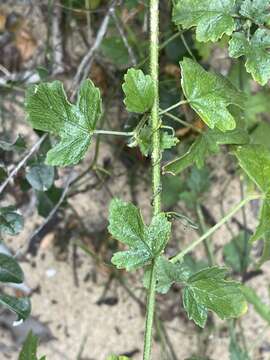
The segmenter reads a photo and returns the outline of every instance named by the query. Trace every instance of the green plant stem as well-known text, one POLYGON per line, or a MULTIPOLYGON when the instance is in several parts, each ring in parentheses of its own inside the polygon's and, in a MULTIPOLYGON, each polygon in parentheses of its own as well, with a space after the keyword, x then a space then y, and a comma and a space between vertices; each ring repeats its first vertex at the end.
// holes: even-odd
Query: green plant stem
POLYGON ((184 126, 193 130, 198 133, 202 133, 202 131, 200 129, 193 125, 187 122, 186 121, 179 118, 172 114, 167 112, 167 113, 163 114, 166 116, 170 118, 184 126))
POLYGON ((227 213, 216 225, 212 227, 204 234, 196 240, 175 256, 170 260, 173 263, 177 263, 175 262, 182 260, 185 255, 191 251, 211 235, 224 224, 237 212, 245 205, 252 200, 256 199, 261 198, 261 196, 256 194, 257 195, 252 195, 248 196, 240 202, 227 213))
POLYGON ((134 135, 134 132, 122 132, 118 131, 102 130, 95 130, 94 133, 96 135, 108 135, 121 136, 125 136, 130 137, 134 135))
POLYGON ((154 321, 155 305, 155 297, 156 279, 156 275, 155 260, 153 260, 151 270, 149 291, 147 300, 146 313, 147 311, 146 318, 145 328, 144 343, 144 347, 143 360, 150 360, 151 358, 152 336, 153 325, 154 321))
MULTIPOLYGON (((160 166, 161 160, 160 135, 160 127, 161 125, 159 115, 159 0, 150 0, 150 74, 154 83, 155 99, 151 111, 152 146, 152 154, 151 158, 152 162, 152 180, 153 202, 153 215, 157 215, 161 210, 161 170, 160 166)), ((144 340, 144 349, 143 360, 150 360, 151 358, 152 335, 155 307, 156 270, 155 269, 155 258, 152 263, 150 277, 150 285, 148 293, 147 306, 146 320, 144 340)))
MULTIPOLYGON (((211 240, 208 238, 204 240, 204 244, 206 253, 208 260, 209 266, 213 266, 215 262, 214 257, 212 246, 209 240, 211 240)), ((207 227, 205 223, 204 218, 201 207, 199 203, 197 203, 196 206, 196 210, 200 225, 202 232, 203 233, 205 233, 207 231, 207 227)))
MULTIPOLYGON (((161 43, 159 47, 159 51, 163 50, 170 42, 181 36, 181 34, 185 32, 187 30, 179 30, 179 31, 171 36, 162 43, 161 43)), ((148 56, 145 58, 136 65, 136 68, 140 68, 149 60, 149 56, 148 56)))
POLYGON ((162 110, 161 108, 159 114, 160 115, 162 115, 168 112, 169 112, 174 109, 179 107, 180 106, 188 103, 189 102, 185 100, 181 100, 183 101, 180 101, 177 103, 171 106, 166 109, 162 110))

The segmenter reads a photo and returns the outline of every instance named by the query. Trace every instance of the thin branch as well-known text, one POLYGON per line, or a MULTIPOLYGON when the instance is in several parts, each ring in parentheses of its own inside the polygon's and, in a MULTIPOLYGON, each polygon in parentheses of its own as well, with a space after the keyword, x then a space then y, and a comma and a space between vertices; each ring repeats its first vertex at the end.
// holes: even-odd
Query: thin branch
POLYGON ((32 147, 28 153, 26 155, 17 165, 11 172, 7 178, 0 187, 0 194, 1 194, 11 180, 16 176, 18 172, 25 164, 30 157, 38 150, 40 146, 46 138, 48 134, 44 134, 32 147))
POLYGON ((96 51, 100 46, 103 39, 107 31, 109 23, 110 16, 112 15, 114 8, 116 4, 117 0, 113 0, 102 22, 96 37, 95 41, 91 47, 82 60, 79 66, 76 74, 74 78, 71 96, 72 101, 73 100, 80 82, 87 78, 88 73, 89 74, 93 61, 93 57, 96 51))
POLYGON ((179 253, 169 260, 173 263, 175 263, 183 259, 183 258, 186 254, 190 252, 202 242, 206 239, 222 226, 224 224, 237 212, 245 205, 252 200, 258 199, 261 198, 261 195, 253 195, 251 194, 244 199, 230 210, 219 222, 208 230, 200 237, 185 248, 179 253))
POLYGON ((37 251, 37 248, 41 240, 40 236, 39 236, 41 231, 49 222, 54 216, 64 201, 68 192, 71 183, 73 179, 73 173, 72 171, 69 175, 67 180, 63 191, 60 198, 45 220, 33 233, 30 238, 28 244, 29 244, 27 250, 25 251, 35 255, 37 251))
POLYGON ((53 49, 52 55, 53 59, 52 70, 52 74, 55 75, 60 74, 64 72, 63 50, 63 39, 61 27, 62 13, 62 9, 56 5, 60 1, 56 1, 54 5, 52 16, 52 51, 53 49))
POLYGON ((113 8, 112 15, 114 19, 115 23, 115 24, 121 37, 126 48, 128 52, 132 64, 134 67, 137 63, 135 55, 132 48, 129 44, 129 43, 119 19, 115 13, 114 9, 113 8))

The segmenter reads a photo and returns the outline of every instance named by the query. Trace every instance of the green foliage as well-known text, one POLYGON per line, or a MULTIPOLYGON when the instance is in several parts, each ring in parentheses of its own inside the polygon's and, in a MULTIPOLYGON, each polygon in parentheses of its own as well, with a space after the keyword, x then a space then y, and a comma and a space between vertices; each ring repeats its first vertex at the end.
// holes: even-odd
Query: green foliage
POLYGON ((253 305, 254 309, 260 316, 263 319, 270 325, 270 310, 269 305, 265 304, 256 293, 253 289, 245 285, 242 285, 242 292, 248 302, 249 303, 253 305))
POLYGON ((198 41, 211 41, 215 42, 225 34, 230 35, 235 30, 236 24, 232 15, 234 12, 235 0, 226 0, 222 1, 218 0, 177 0, 176 4, 173 11, 173 21, 178 25, 182 25, 184 29, 187 29, 196 26, 196 37, 198 41))
POLYGON ((223 250, 224 260, 226 264, 232 268, 232 270, 238 273, 243 273, 249 264, 251 260, 249 254, 250 250, 250 246, 247 242, 249 238, 248 234, 247 234, 243 231, 242 231, 227 244, 224 246, 223 250))
POLYGON ((244 55, 247 59, 245 64, 247 72, 251 73, 254 79, 261 85, 265 85, 270 78, 270 56, 269 52, 270 42, 270 30, 260 28, 256 30, 252 37, 250 41, 245 37, 244 33, 234 33, 231 40, 230 39, 229 52, 231 57, 237 58, 244 55))
POLYGON ((237 339, 231 338, 230 343, 229 349, 230 353, 230 360, 250 360, 250 358, 247 352, 241 348, 241 347, 236 340, 237 339))
POLYGON ((85 80, 80 88, 77 103, 74 105, 68 102, 62 83, 58 81, 50 83, 43 83, 33 86, 27 91, 26 102, 26 109, 29 120, 33 128, 52 133, 60 136, 61 140, 57 145, 48 152, 46 162, 49 165, 53 165, 64 166, 77 164, 84 156, 89 146, 98 121, 102 113, 102 105, 100 96, 100 92, 90 80, 85 80))
POLYGON ((240 10, 240 14, 244 17, 248 18, 249 19, 253 22, 258 25, 262 25, 268 22, 270 18, 269 9, 269 0, 244 0, 241 6, 240 10))
MULTIPOLYGON (((163 294, 166 294, 174 283, 184 284, 188 279, 191 275, 207 267, 207 263, 203 261, 196 261, 190 256, 186 255, 181 262, 173 263, 163 256, 159 256, 156 260, 155 266, 156 268, 156 281, 157 279, 156 287, 156 291, 163 294)), ((144 286, 148 289, 150 281, 150 266, 145 271, 143 281, 144 286)))
MULTIPOLYGON (((251 135, 251 143, 256 144, 264 145, 269 151, 270 149, 270 144, 269 140, 270 136, 270 125, 268 122, 262 121, 261 120, 251 135)), ((267 96, 268 105, 269 107, 269 99, 267 96)))
POLYGON ((190 59, 184 58, 184 60, 180 63, 182 72, 182 88, 186 98, 191 106, 198 114, 201 118, 211 129, 216 128, 222 131, 232 130, 236 127, 236 123, 234 117, 228 109, 228 106, 232 104, 242 108, 244 107, 245 99, 244 94, 239 91, 223 76, 208 72, 205 70, 197 63, 190 59))
POLYGON ((130 360, 132 359, 125 356, 121 356, 111 355, 105 359, 108 360, 130 360))
POLYGON ((23 218, 16 210, 14 206, 10 206, 6 207, 0 208, 0 231, 9 235, 17 235, 23 228, 24 223, 23 218))
POLYGON ((130 112, 141 113, 141 114, 147 112, 152 106, 155 98, 154 85, 153 81, 149 75, 144 75, 143 71, 130 68, 124 78, 123 90, 126 96, 124 102, 128 111, 130 112))
POLYGON ((269 52, 270 36, 270 30, 262 26, 269 23, 270 18, 269 11, 269 0, 245 0, 241 2, 234 0, 227 0, 223 1, 217 0, 177 0, 173 10, 173 20, 177 25, 181 25, 185 30, 195 26, 196 28, 196 40, 204 42, 213 41, 217 41, 225 34, 232 37, 229 43, 229 53, 231 57, 237 58, 241 56, 245 56, 247 60, 245 65, 247 70, 259 84, 265 85, 270 77, 270 56, 269 52), (250 39, 250 30, 254 24, 255 30, 250 39))
MULTIPOLYGON (((143 115, 134 131, 123 135, 131 136, 130 147, 138 146, 144 156, 152 155, 154 214, 149 225, 145 225, 140 210, 132 204, 116 199, 112 200, 109 211, 109 230, 112 236, 128 248, 114 254, 111 261, 117 268, 129 271, 144 267, 144 284, 149 291, 147 306, 147 315, 144 359, 150 360, 151 329, 154 316, 154 297, 156 291, 165 294, 174 283, 181 283, 183 304, 189 318, 202 328, 206 325, 209 310, 215 313, 222 319, 234 318, 243 315, 247 309, 247 300, 254 305, 256 311, 269 322, 269 313, 253 291, 225 277, 228 270, 216 266, 206 267, 204 261, 195 261, 190 257, 182 255, 190 251, 233 214, 234 209, 215 226, 170 261, 163 254, 171 233, 171 224, 168 218, 179 217, 192 224, 189 218, 176 212, 161 213, 162 200, 166 208, 172 206, 180 199, 185 200, 191 209, 200 204, 201 196, 210 186, 208 169, 201 170, 207 157, 218 152, 221 145, 243 145, 234 148, 239 164, 260 189, 264 198, 258 226, 250 241, 265 238, 264 253, 261 262, 270 258, 270 150, 267 146, 255 145, 262 140, 255 137, 255 131, 249 136, 248 132, 257 121, 257 114, 268 111, 269 103, 267 90, 253 96, 249 75, 242 72, 245 68, 258 83, 265 85, 270 77, 270 62, 269 0, 175 0, 173 4, 173 19, 179 31, 196 27, 196 39, 205 42, 220 40, 223 45, 229 43, 230 56, 236 58, 246 56, 245 67, 238 61, 231 74, 234 84, 224 77, 207 71, 195 61, 185 58, 181 62, 181 82, 183 94, 191 107, 209 128, 199 134, 187 152, 164 166, 163 172, 175 175, 195 164, 184 186, 180 179, 166 182, 169 190, 161 200, 160 165, 162 151, 175 147, 178 141, 169 121, 163 126, 159 112, 159 94, 155 92, 154 80, 158 75, 158 31, 155 27, 157 8, 150 3, 150 15, 152 35, 151 52, 151 76, 135 68, 129 69, 124 78, 123 91, 125 95, 124 102, 128 111, 143 115), (151 109, 155 110, 151 119, 149 113, 151 109), (183 260, 175 263, 181 256, 183 260)), ((27 93, 26 108, 28 119, 33 128, 51 133, 60 138, 57 144, 48 150, 46 164, 34 162, 27 171, 26 178, 36 192, 39 214, 47 216, 60 198, 63 190, 54 187, 54 168, 48 165, 64 166, 77 164, 85 155, 102 114, 102 104, 99 90, 87 79, 82 83, 76 104, 69 103, 61 82, 57 81, 33 86, 27 93)), ((224 247, 224 261, 237 273, 244 273, 250 262, 250 250, 246 233, 241 233, 224 247)), ((120 35, 102 40, 101 51, 118 67, 125 68, 129 60, 129 53, 126 45, 120 35)), ((0 281, 23 282, 23 273, 13 258, 0 254, 0 281)), ((2 208, 0 212, 0 230, 13 235, 19 232, 22 225, 14 208, 2 208)), ((29 300, 0 294, 0 302, 17 313, 20 319, 26 319, 31 309, 29 300)), ((37 360, 37 339, 30 333, 20 356, 20 360, 37 360)), ((181 42, 180 57, 194 49, 194 42, 190 32, 186 42, 182 33, 172 35, 173 40, 181 42)), ((230 353, 233 360, 247 360, 248 356, 231 334, 230 353)), ((0 148, 7 150, 15 149, 17 145, 0 142, 0 148)), ((106 360, 124 360, 128 357, 111 355, 106 360)), ((172 96, 170 85, 165 92, 170 105, 172 96)), ((99 6, 100 0, 89 1, 91 9, 99 6)), ((132 8, 141 3, 128 0, 127 5, 132 8)), ((6 177, 5 167, 1 167, 0 180, 6 177)), ((182 120, 172 116, 175 121, 185 124, 182 120)), ((170 42, 165 40, 165 53, 170 42)), ((183 110, 185 121, 190 120, 183 110)), ((132 32, 128 30, 128 35, 134 39, 132 32)), ((44 158, 44 148, 39 159, 44 158)), ((198 57, 198 52, 194 52, 193 58, 198 57)), ((165 77, 164 83, 172 83, 165 77)), ((164 157, 171 158, 169 151, 164 157)), ((98 133, 109 134, 110 130, 98 133)), ((163 110, 164 117, 170 115, 163 110)), ((239 209, 244 200, 235 209, 239 209)), ((205 48, 209 51, 209 43, 205 48)))
POLYGON ((22 270, 15 259, 13 257, 0 253, 0 282, 21 283, 23 282, 24 276, 22 270))
POLYGON ((129 56, 128 51, 121 37, 119 36, 111 36, 103 40, 101 46, 101 50, 104 56, 110 60, 113 64, 120 68, 126 68, 128 63, 129 63, 129 56))
POLYGON ((174 160, 166 164, 162 170, 166 173, 170 173, 175 175, 181 172, 185 169, 193 164, 196 164, 198 168, 202 168, 206 157, 213 153, 214 154, 219 151, 219 145, 240 144, 245 144, 249 142, 249 137, 246 131, 241 129, 236 129, 229 131, 223 132, 219 130, 215 129, 211 130, 209 129, 201 134, 193 143, 185 154, 174 160))
MULTIPOLYGON (((192 272, 188 265, 184 261, 176 263, 175 264, 171 262, 163 256, 159 256, 156 261, 156 281, 157 279, 156 287, 156 291, 163 294, 167 293, 172 285, 177 282, 182 283, 188 279, 192 272)), ((146 269, 144 276, 144 286, 149 289, 150 273, 150 269, 146 269)))
POLYGON ((270 190, 270 151, 262 145, 255 145, 251 145, 239 146, 234 153, 238 160, 241 167, 258 187, 263 194, 267 195, 270 190))
MULTIPOLYGON (((241 316, 247 309, 247 304, 241 290, 240 284, 233 281, 224 280, 227 270, 228 269, 215 267, 194 270, 186 260, 174 264, 162 256, 156 260, 156 276, 157 282, 155 291, 166 294, 174 282, 181 283, 185 286, 183 292, 183 304, 189 318, 193 320, 199 327, 204 327, 207 319, 208 309, 214 312, 222 319, 226 319, 241 316)), ((145 272, 144 281, 145 288, 149 288, 149 270, 145 272)))
POLYGON ((38 191, 46 191, 53 185, 54 179, 54 168, 50 166, 40 163, 38 163, 33 165, 27 170, 26 177, 27 180, 33 188, 34 189, 38 191))
POLYGON ((0 143, 0 149, 1 149, 5 151, 21 151, 26 149, 26 145, 25 141, 22 136, 18 135, 16 139, 11 143, 4 141, 1 140, 0 143))
POLYGON ((139 210, 132 204, 124 202, 118 199, 113 199, 110 205, 109 216, 109 230, 113 237, 129 247, 130 250, 118 252, 112 257, 112 263, 119 268, 124 268, 129 271, 143 266, 147 264, 163 251, 170 236, 171 228, 171 224, 166 218, 165 214, 161 213, 153 217, 150 225, 146 226, 144 223, 139 210))
POLYGON ((160 147, 161 145, 161 150, 168 150, 176 146, 179 142, 178 138, 173 135, 168 133, 169 132, 164 131, 162 132, 161 133, 161 142, 160 147))
MULTIPOLYGON (((38 337, 33 334, 32 331, 30 331, 23 345, 23 347, 19 355, 19 359, 17 360, 38 360, 37 352, 38 342, 38 337)), ((38 359, 40 360, 46 360, 46 357, 44 356, 40 358, 38 359)))
MULTIPOLYGON (((24 278, 23 272, 21 268, 17 262, 13 257, 0 253, 0 282, 5 283, 10 283, 19 284, 23 282, 24 278)), ((18 298, 0 292, 0 305, 1 305, 16 313, 19 321, 24 320, 28 317, 31 311, 31 304, 29 298, 24 297, 18 298)))
POLYGON ((265 243, 264 250, 261 260, 261 264, 270 258, 270 224, 269 220, 270 214, 270 202, 269 198, 270 192, 270 151, 262 145, 249 145, 245 146, 238 147, 235 153, 240 165, 250 178, 258 187, 264 196, 264 200, 261 208, 259 220, 259 224, 255 232, 249 241, 254 242, 260 239, 260 238, 264 238, 265 243))
POLYGON ((196 299, 193 292, 192 292, 187 289, 185 289, 183 295, 183 304, 186 311, 189 319, 194 321, 197 325, 203 328, 205 326, 207 319, 208 315, 207 308, 196 300, 196 299))
MULTIPOLYGON (((146 125, 137 134, 135 131, 135 135, 132 139, 129 145, 131 147, 139 146, 139 148, 142 154, 147 157, 151 153, 152 149, 151 141, 152 137, 152 131, 150 126, 146 125)), ((179 143, 179 140, 173 135, 165 131, 161 132, 160 140, 160 144, 161 150, 166 150, 170 149, 175 146, 179 143)))
POLYGON ((225 319, 242 316, 247 310, 247 305, 239 284, 233 281, 224 280, 227 270, 223 268, 213 267, 204 269, 193 275, 187 280, 183 295, 183 301, 184 307, 187 312, 189 319, 193 319, 195 323, 201 327, 204 327, 207 319, 207 309, 215 312, 221 319, 225 319))
POLYGON ((60 199, 62 194, 63 190, 54 186, 52 186, 48 191, 44 192, 38 191, 36 195, 37 195, 37 206, 38 214, 44 217, 47 217, 52 210, 60 199))
POLYGON ((196 208, 198 205, 201 199, 205 194, 209 188, 210 184, 209 173, 208 169, 206 168, 199 169, 195 167, 193 167, 189 175, 186 179, 186 185, 181 193, 180 192, 179 199, 185 202, 186 206, 190 209, 197 212, 196 208))
POLYGON ((30 315, 31 309, 31 304, 29 298, 25 297, 18 298, 4 294, 0 293, 0 304, 6 307, 10 310, 16 313, 18 317, 18 320, 24 320, 30 315))
POLYGON ((178 177, 167 176, 162 178, 162 202, 165 209, 168 209, 175 205, 179 200, 178 194, 183 190, 184 185, 183 180, 182 180, 178 177))
POLYGON ((7 178, 8 174, 6 168, 0 164, 0 183, 1 183, 7 178))

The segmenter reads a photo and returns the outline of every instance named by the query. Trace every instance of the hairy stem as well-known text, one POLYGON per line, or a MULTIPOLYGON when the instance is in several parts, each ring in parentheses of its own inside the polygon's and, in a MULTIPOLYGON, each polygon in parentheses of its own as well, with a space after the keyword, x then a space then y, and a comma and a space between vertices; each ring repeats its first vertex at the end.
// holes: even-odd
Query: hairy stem
MULTIPOLYGON (((155 100, 151 112, 152 145, 152 180, 153 202, 153 215, 157 215, 161 210, 161 173, 160 164, 161 160, 160 137, 160 127, 161 125, 159 115, 159 0, 150 0, 150 74, 154 83, 155 95, 155 100)), ((143 360, 150 360, 151 356, 152 334, 155 306, 155 291, 156 283, 155 260, 153 260, 151 268, 150 283, 147 304, 147 309, 144 342, 144 351, 143 360)))
POLYGON ((170 260, 171 262, 175 263, 178 261, 182 260, 185 255, 191 251, 211 235, 224 224, 237 212, 245 205, 252 200, 257 199, 262 197, 259 195, 251 195, 249 196, 248 196, 240 202, 227 213, 216 225, 212 227, 204 234, 196 240, 175 256, 170 260))
POLYGON ((156 277, 155 264, 155 260, 153 260, 151 271, 150 279, 149 292, 147 300, 147 304, 146 311, 147 311, 145 328, 144 345, 144 349, 143 360, 150 360, 151 356, 152 336, 153 324, 154 320, 155 304, 155 297, 156 277))

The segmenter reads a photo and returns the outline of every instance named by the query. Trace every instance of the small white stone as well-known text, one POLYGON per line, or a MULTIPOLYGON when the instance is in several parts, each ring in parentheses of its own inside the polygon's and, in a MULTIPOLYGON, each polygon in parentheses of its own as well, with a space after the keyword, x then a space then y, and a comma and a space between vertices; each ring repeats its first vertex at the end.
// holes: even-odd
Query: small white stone
POLYGON ((20 326, 23 322, 25 320, 21 319, 17 321, 14 321, 13 323, 13 327, 15 327, 20 326))
POLYGON ((56 274, 56 270, 52 268, 48 269, 46 271, 46 276, 49 278, 51 278, 55 276, 56 274))

